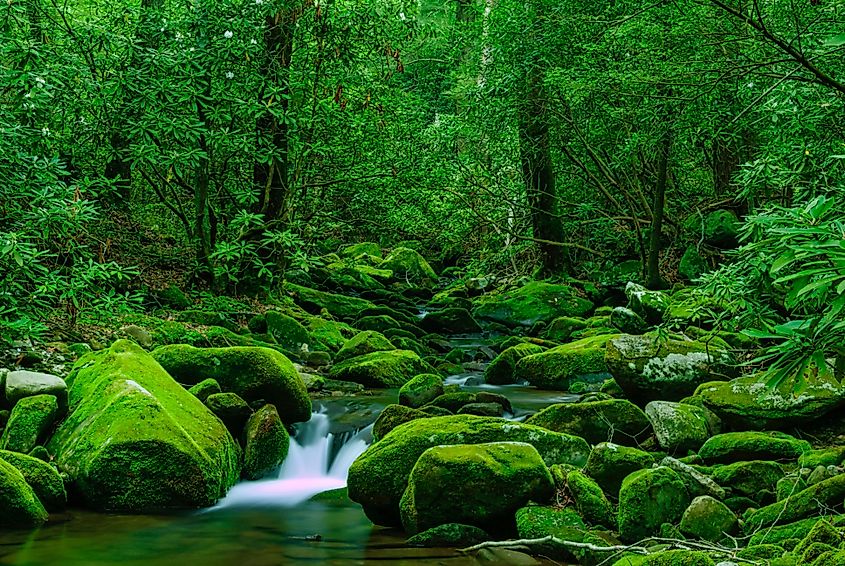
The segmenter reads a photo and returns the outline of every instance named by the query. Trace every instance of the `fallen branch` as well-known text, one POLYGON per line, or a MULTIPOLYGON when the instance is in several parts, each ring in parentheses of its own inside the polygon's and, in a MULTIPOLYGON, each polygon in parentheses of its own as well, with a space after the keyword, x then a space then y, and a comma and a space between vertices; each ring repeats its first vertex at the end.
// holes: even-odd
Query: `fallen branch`
POLYGON ((487 548, 500 547, 518 547, 530 548, 533 546, 540 546, 550 543, 572 548, 577 548, 595 551, 610 552, 629 551, 641 554, 648 554, 648 550, 642 547, 631 545, 600 546, 589 543, 586 543, 564 540, 550 535, 545 537, 534 539, 520 539, 501 541, 487 541, 467 548, 459 549, 459 552, 468 553, 487 548))

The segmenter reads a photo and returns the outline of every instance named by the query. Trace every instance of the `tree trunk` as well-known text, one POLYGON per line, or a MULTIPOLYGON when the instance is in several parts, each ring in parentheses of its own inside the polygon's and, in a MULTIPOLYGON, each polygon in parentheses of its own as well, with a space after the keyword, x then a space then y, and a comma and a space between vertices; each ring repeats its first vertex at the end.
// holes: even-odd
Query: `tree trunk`
POLYGON ((555 190, 555 175, 551 158, 548 122, 546 118, 545 103, 542 82, 542 69, 537 68, 530 70, 529 85, 527 92, 527 97, 520 110, 519 123, 519 136, 522 172, 526 188, 527 201, 530 208, 534 236, 537 240, 541 254, 543 271, 548 274, 560 271, 564 266, 563 247, 554 244, 562 242, 562 225, 557 212, 557 200, 555 190))
POLYGON ((267 220, 286 219, 288 211, 289 186, 289 133, 286 121, 277 117, 278 113, 269 111, 270 105, 281 106, 281 116, 286 116, 289 108, 290 86, 289 78, 297 11, 289 9, 267 17, 265 24, 265 34, 266 56, 259 72, 266 83, 275 82, 281 86, 283 96, 277 100, 265 100, 264 93, 261 94, 261 101, 269 110, 257 120, 256 129, 260 147, 269 138, 274 156, 269 162, 256 162, 254 166, 254 184, 259 195, 260 210, 267 220))
POLYGON ((665 283, 660 275, 659 268, 659 260, 662 243, 662 227, 664 215, 666 188, 668 183, 669 165, 672 141, 671 129, 667 128, 662 137, 658 165, 658 172, 652 206, 652 217, 647 266, 647 286, 652 289, 658 289, 665 288, 665 283))

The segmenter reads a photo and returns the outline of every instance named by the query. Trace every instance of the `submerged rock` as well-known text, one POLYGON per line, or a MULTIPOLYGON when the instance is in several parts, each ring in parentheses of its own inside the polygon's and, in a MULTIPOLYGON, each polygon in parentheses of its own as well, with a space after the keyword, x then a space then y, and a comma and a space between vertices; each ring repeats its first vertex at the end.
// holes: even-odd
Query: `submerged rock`
POLYGON ((651 333, 640 336, 623 335, 608 342, 606 352, 607 369, 631 400, 641 403, 657 400, 678 401, 690 395, 703 383, 722 377, 734 377, 736 373, 733 357, 728 351, 711 344, 673 339, 662 339, 656 334, 651 333))
POLYGON ((391 433, 372 445, 354 462, 349 471, 348 489, 350 498, 362 505, 367 516, 376 524, 388 526, 400 525, 399 502, 407 486, 408 478, 417 460, 424 451, 434 446, 453 444, 477 444, 493 442, 526 442, 535 447, 547 465, 566 463, 580 466, 585 463, 590 449, 583 439, 525 424, 498 419, 465 415, 456 415, 415 420, 396 427, 391 433))
POLYGON ((419 458, 410 474, 408 484, 400 503, 402 523, 407 533, 413 534, 450 522, 470 524, 489 531, 508 531, 508 525, 513 524, 515 511, 530 501, 546 501, 554 492, 553 480, 537 449, 529 444, 518 442, 495 442, 467 445, 434 446, 425 451, 419 458))
POLYGON ((249 403, 262 400, 275 406, 285 424, 308 421, 311 415, 311 402, 305 385, 290 360, 280 353, 272 349, 255 347, 201 348, 185 345, 171 345, 158 348, 151 354, 170 375, 181 383, 196 384, 206 379, 215 379, 225 392, 235 393, 249 403))
POLYGON ((393 350, 389 351, 377 352, 351 358, 331 368, 329 375, 332 379, 355 382, 371 388, 378 388, 399 387, 405 384, 414 376, 425 373, 433 373, 433 368, 425 362, 414 352, 407 350, 393 350))
POLYGON ((239 478, 239 448, 221 422, 197 399, 175 382, 153 358, 131 342, 119 340, 106 350, 85 356, 77 363, 69 377, 69 415, 54 434, 47 447, 54 455, 57 465, 73 483, 82 500, 94 509, 136 512, 151 512, 168 509, 212 506, 239 478))

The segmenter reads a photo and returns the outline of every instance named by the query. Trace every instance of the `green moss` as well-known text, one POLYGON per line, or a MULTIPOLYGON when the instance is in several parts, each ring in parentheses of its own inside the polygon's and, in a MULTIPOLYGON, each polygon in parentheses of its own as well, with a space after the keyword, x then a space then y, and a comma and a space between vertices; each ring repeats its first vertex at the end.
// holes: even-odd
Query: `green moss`
POLYGON ((265 405, 251 415, 244 428, 244 459, 242 475, 245 479, 254 480, 262 478, 282 464, 288 453, 290 440, 289 435, 282 422, 276 409, 273 405, 265 405))
POLYGON ((26 481, 20 471, 6 461, 0 460, 0 528, 19 529, 41 526, 47 519, 48 514, 33 490, 26 481))
POLYGON ((13 408, 7 424, 0 439, 0 449, 24 453, 28 453, 45 438, 46 434, 55 421, 58 410, 58 404, 56 396, 44 394, 21 399, 13 408))
POLYGON ((267 323, 267 332, 283 347, 296 351, 300 350, 303 344, 310 345, 310 335, 307 329, 297 320, 285 314, 275 311, 270 311, 265 314, 265 318, 267 323))
POLYGON ((517 362, 515 370, 515 376, 517 380, 525 380, 533 385, 543 389, 568 390, 575 380, 586 375, 607 374, 607 367, 605 360, 605 349, 607 342, 619 335, 604 335, 584 339, 557 347, 547 351, 524 357, 517 362))
POLYGON ((239 449, 220 421, 198 400, 176 383, 152 357, 130 342, 118 341, 107 350, 86 356, 77 363, 68 379, 70 414, 54 434, 47 447, 54 455, 58 466, 73 482, 82 499, 91 508, 142 512, 176 508, 208 506, 214 503, 239 477, 239 449))
MULTIPOLYGON (((807 534, 793 550, 796 555, 805 556, 807 550, 814 545, 822 544, 834 548, 840 548, 845 541, 845 536, 840 529, 833 526, 829 521, 822 519, 814 524, 807 534)), ((809 563, 813 560, 804 558, 804 563, 809 563)), ((817 551, 813 559, 821 553, 817 551)))
POLYGON ((746 529, 750 530, 782 523, 786 523, 805 518, 829 508, 840 506, 845 496, 845 473, 823 481, 794 494, 786 499, 759 509, 746 520, 746 529))
POLYGON ((588 325, 587 321, 582 318, 572 317, 558 317, 551 321, 543 332, 542 336, 546 339, 558 342, 565 342, 569 341, 573 334, 578 331, 586 329, 588 325))
POLYGON ((352 258, 356 258, 361 255, 364 254, 377 258, 381 257, 382 253, 381 248, 377 243, 369 242, 363 242, 355 244, 346 247, 341 250, 340 255, 341 257, 352 258))
POLYGON ((427 313, 420 323, 421 328, 429 332, 437 332, 447 334, 465 334, 480 333, 482 329, 472 315, 467 309, 455 307, 449 307, 443 309, 427 313))
POLYGON ((363 299, 320 291, 292 283, 286 281, 285 290, 292 295, 296 303, 311 312, 319 313, 323 308, 334 316, 345 318, 355 318, 361 310, 375 306, 371 302, 363 299))
POLYGON ((335 357, 336 364, 355 357, 381 351, 388 351, 396 349, 394 345, 381 333, 373 330, 369 330, 358 333, 344 344, 335 357))
POLYGON ((415 284, 426 286, 430 286, 436 283, 438 278, 437 275, 422 255, 414 250, 404 247, 397 247, 391 251, 389 255, 378 265, 379 269, 384 269, 392 271, 395 279, 400 282, 409 282, 415 284))
POLYGON ((751 545, 741 550, 737 553, 737 557, 752 561, 765 563, 765 561, 780 558, 785 552, 782 547, 772 544, 759 544, 755 545, 751 545))
POLYGON ((728 535, 734 535, 738 527, 738 520, 732 511, 723 503, 709 496, 700 496, 695 498, 683 514, 680 525, 681 532, 691 537, 717 543, 728 535))
POLYGON ((709 270, 709 266, 704 258, 698 250, 696 246, 691 246, 687 247, 679 263, 678 272, 682 277, 688 280, 696 280, 709 270))
POLYGON ((419 408, 429 403, 443 394, 444 390, 443 383, 443 378, 436 374, 427 373, 418 375, 414 377, 400 388, 398 400, 399 404, 414 408, 419 408))
POLYGON ((406 406, 395 404, 391 404, 384 408, 379 415, 374 424, 372 430, 373 440, 377 441, 385 436, 391 431, 398 426, 416 419, 425 418, 429 418, 432 416, 420 410, 406 406))
POLYGON ((611 399, 602 401, 575 403, 563 403, 552 405, 527 419, 526 423, 582 437, 592 444, 612 440, 617 443, 630 445, 643 440, 650 434, 651 426, 643 411, 627 400, 611 399))
POLYGON ((228 393, 216 393, 211 395, 206 399, 205 404, 226 426, 234 438, 240 438, 242 432, 247 421, 253 412, 249 405, 242 398, 236 394, 227 392, 228 393))
POLYGON ((439 525, 451 522, 470 524, 489 531, 502 532, 513 519, 514 513, 529 501, 545 501, 553 496, 554 490, 551 475, 538 451, 529 444, 517 442, 495 442, 482 444, 437 446, 428 449, 419 457, 410 474, 407 488, 400 502, 402 524, 407 533, 412 535, 439 525))
POLYGON ((700 448, 713 432, 719 432, 711 430, 711 422, 717 419, 705 409, 691 405, 666 401, 652 401, 645 407, 645 412, 654 429, 655 435, 661 448, 672 454, 684 455, 700 448))
POLYGON ((398 426, 389 434, 369 447, 350 467, 348 487, 350 498, 362 505, 367 516, 376 524, 394 526, 399 525, 399 501, 405 490, 410 472, 420 455, 430 447, 449 444, 475 444, 506 441, 530 443, 536 448, 547 465, 558 463, 584 464, 589 451, 587 444, 582 439, 521 423, 504 421, 500 419, 462 415, 415 420, 398 426))
POLYGON ((204 380, 189 388, 188 391, 201 401, 205 402, 210 395, 221 393, 223 392, 219 384, 215 379, 210 378, 204 380))
POLYGON ((567 285, 552 284, 540 281, 533 281, 515 290, 499 295, 486 295, 478 299, 476 306, 472 312, 477 319, 496 322, 511 326, 532 326, 539 321, 548 322, 561 316, 582 317, 591 311, 594 305, 588 300, 580 297, 575 289, 567 285))
POLYGON ((366 316, 361 318, 355 323, 356 327, 365 330, 380 332, 382 333, 389 329, 396 329, 402 327, 398 321, 392 317, 387 315, 376 315, 372 316, 366 316))
POLYGON ((613 530, 616 526, 616 520, 612 506, 605 496, 600 486, 582 471, 576 470, 568 473, 566 479, 567 486, 574 500, 579 513, 584 520, 593 525, 600 525, 613 530))
POLYGON ((572 508, 560 508, 538 505, 529 505, 519 509, 516 513, 517 529, 520 538, 532 539, 553 536, 562 540, 578 542, 582 540, 587 529, 578 513, 572 508))
POLYGON ((275 405, 284 423, 309 421, 311 414, 311 402, 304 384, 290 360, 277 351, 267 348, 241 347, 200 349, 185 345, 162 346, 153 351, 152 355, 170 375, 181 383, 196 384, 206 379, 215 379, 225 392, 235 393, 248 402, 262 400, 275 405))
POLYGON ((807 441, 797 439, 791 436, 780 433, 746 432, 736 432, 718 435, 711 438, 703 445, 699 452, 699 456, 708 464, 717 463, 729 463, 738 461, 759 460, 797 460, 800 455, 812 449, 807 441))
POLYGON ((310 343, 317 349, 323 349, 330 352, 338 352, 357 331, 347 324, 323 319, 318 317, 312 317, 307 324, 307 328, 310 334, 310 343))
POLYGON ((690 501, 686 488, 682 480, 675 471, 665 467, 636 471, 625 478, 620 489, 619 496, 618 524, 620 537, 626 542, 635 542, 658 533, 661 525, 666 522, 675 523, 680 520, 690 501))
POLYGON ((785 475, 782 469, 776 462, 764 461, 752 461, 748 462, 739 462, 728 465, 714 467, 711 472, 711 476, 720 486, 730 488, 732 493, 745 496, 757 500, 762 492, 775 493, 778 481, 785 475))
POLYGON ((480 543, 491 539, 491 537, 484 530, 474 526, 456 523, 447 523, 424 531, 409 538, 406 542, 406 546, 425 547, 455 547, 462 548, 480 543))
MULTIPOLYGON (((748 546, 762 544, 775 544, 786 547, 784 542, 794 540, 798 542, 808 536, 815 525, 821 521, 827 521, 835 527, 840 528, 845 527, 845 515, 835 515, 830 517, 814 517, 779 525, 773 527, 760 530, 754 533, 749 540, 748 546)), ((790 549, 795 546, 789 546, 790 549)))
MULTIPOLYGON (((651 555, 636 563, 639 566, 714 566, 715 562, 706 552, 685 550, 666 550, 651 555)), ((618 566, 618 562, 613 566, 618 566)))
POLYGON ((0 450, 0 459, 16 468, 22 475, 44 507, 51 511, 59 511, 65 508, 67 501, 67 497, 63 480, 54 467, 46 462, 31 456, 8 451, 0 450))
POLYGON ((332 367, 329 377, 339 380, 360 383, 366 387, 380 388, 391 387, 401 387, 413 377, 423 373, 431 373, 433 369, 415 353, 407 350, 392 350, 388 351, 376 352, 351 358, 332 367))
POLYGON ((622 446, 615 444, 603 442, 592 448, 584 471, 597 482, 604 492, 616 498, 624 478, 636 471, 646 468, 650 468, 654 462, 654 457, 647 452, 631 447, 622 446))
POLYGON ((799 457, 799 466, 803 468, 814 468, 818 466, 837 466, 841 464, 845 458, 845 446, 834 447, 806 452, 799 457))

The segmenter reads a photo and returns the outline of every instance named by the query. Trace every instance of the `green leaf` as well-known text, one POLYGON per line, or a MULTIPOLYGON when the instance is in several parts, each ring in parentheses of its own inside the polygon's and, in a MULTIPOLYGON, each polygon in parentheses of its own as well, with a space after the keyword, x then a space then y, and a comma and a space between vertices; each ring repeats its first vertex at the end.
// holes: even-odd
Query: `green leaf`
POLYGON ((824 44, 827 47, 838 47, 845 44, 845 33, 840 34, 827 39, 824 44))

